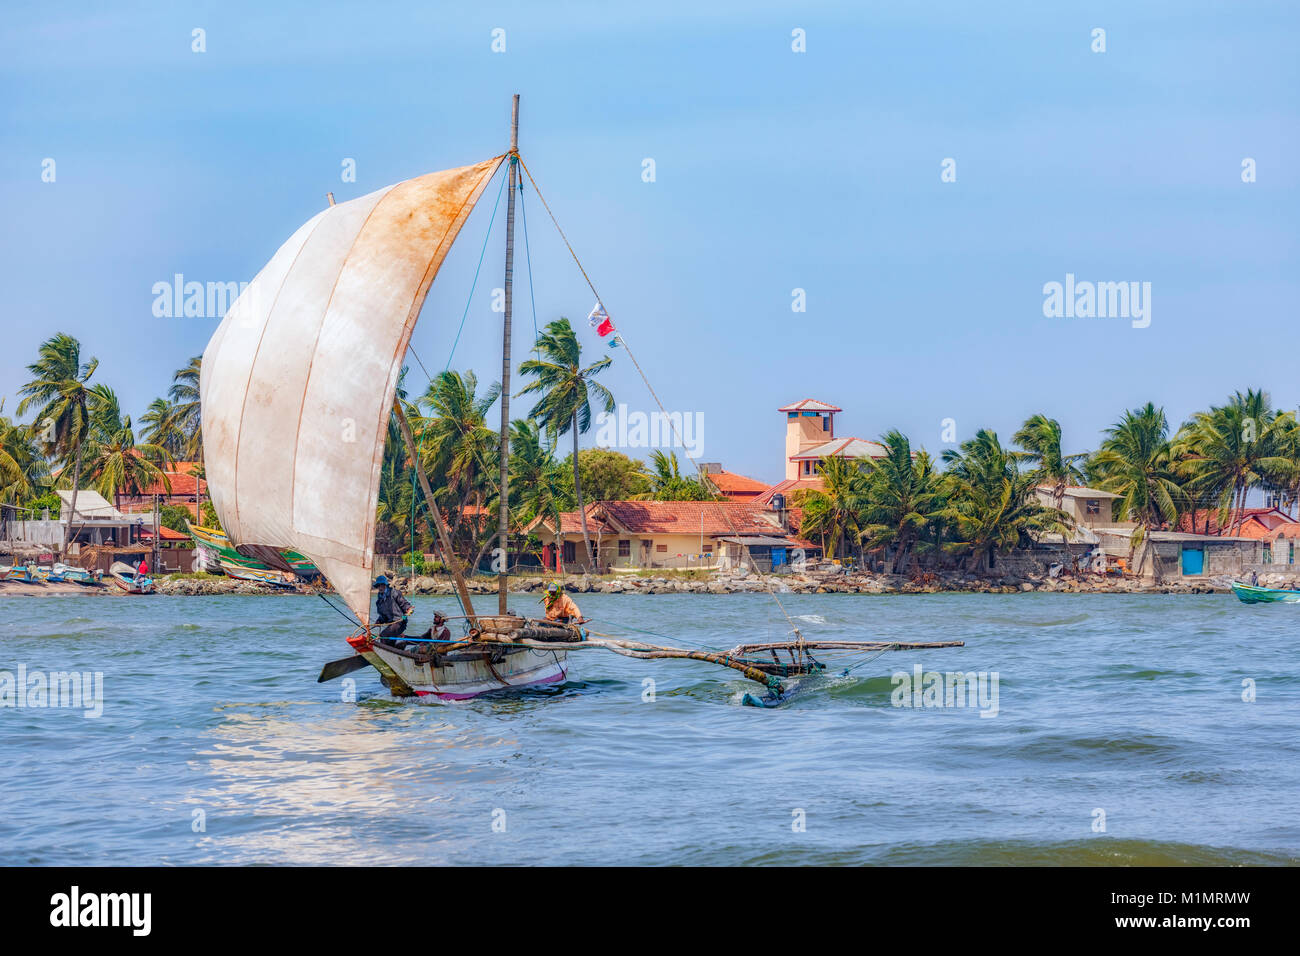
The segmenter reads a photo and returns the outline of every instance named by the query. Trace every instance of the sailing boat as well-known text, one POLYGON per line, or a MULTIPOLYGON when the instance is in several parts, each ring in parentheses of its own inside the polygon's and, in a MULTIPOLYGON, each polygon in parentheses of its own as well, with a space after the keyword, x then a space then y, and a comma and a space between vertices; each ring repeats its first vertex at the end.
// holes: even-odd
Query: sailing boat
MULTIPOLYGON (((372 665, 393 695, 462 699, 493 691, 564 681, 570 651, 599 647, 632 658, 689 658, 733 668, 780 697, 784 679, 824 667, 810 655, 816 644, 803 641, 756 646, 756 655, 657 646, 593 633, 578 625, 526 619, 508 611, 505 563, 498 574, 497 615, 477 614, 396 390, 413 328, 429 290, 449 250, 490 180, 508 163, 501 400, 499 546, 508 555, 508 456, 514 220, 520 169, 517 94, 513 102, 510 151, 482 162, 411 179, 327 208, 306 222, 284 243, 229 310, 204 352, 200 387, 205 459, 211 499, 231 544, 239 554, 280 570, 291 571, 282 551, 298 551, 325 575, 358 622, 348 641, 356 654, 324 666, 321 682, 372 665), (398 423, 463 611, 464 638, 384 636, 382 626, 372 624, 369 598, 374 568, 374 537, 383 448, 390 419, 398 423), (788 664, 777 657, 782 647, 790 653, 788 664)), ((886 645, 885 649, 939 645, 886 645)))

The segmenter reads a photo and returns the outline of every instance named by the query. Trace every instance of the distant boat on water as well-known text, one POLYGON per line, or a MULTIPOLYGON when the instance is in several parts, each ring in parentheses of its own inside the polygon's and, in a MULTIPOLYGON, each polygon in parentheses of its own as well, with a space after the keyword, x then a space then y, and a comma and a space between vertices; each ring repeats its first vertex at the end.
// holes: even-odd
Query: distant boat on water
POLYGON ((1234 593, 1243 603, 1251 604, 1258 603, 1300 603, 1300 590, 1261 587, 1232 580, 1231 587, 1234 593))

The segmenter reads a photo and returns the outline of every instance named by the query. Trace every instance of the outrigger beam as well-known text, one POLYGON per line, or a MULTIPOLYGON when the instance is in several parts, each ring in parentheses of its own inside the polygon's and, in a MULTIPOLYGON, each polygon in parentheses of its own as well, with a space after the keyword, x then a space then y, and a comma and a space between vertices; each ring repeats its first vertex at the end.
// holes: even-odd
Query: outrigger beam
POLYGON ((426 506, 436 529, 441 547, 453 575, 460 599, 471 628, 477 629, 478 624, 464 576, 461 569, 459 560, 451 546, 451 539, 438 507, 418 454, 418 449, 414 437, 399 400, 395 399, 393 407, 425 499, 426 506))
POLYGON ((747 678, 760 684, 779 696, 785 691, 777 678, 728 653, 722 653, 688 650, 651 645, 639 642, 587 636, 579 642, 557 644, 553 641, 542 641, 514 638, 507 635, 484 632, 476 637, 476 643, 497 643, 548 649, 562 648, 567 651, 585 648, 600 648, 628 657, 640 659, 684 659, 697 660, 716 664, 737 670, 747 678))
POLYGON ((742 655, 771 650, 786 649, 796 646, 806 649, 841 650, 860 650, 864 652, 894 650, 919 650, 965 646, 963 641, 924 642, 854 641, 804 641, 802 642, 782 642, 738 645, 729 652, 735 655, 742 655))

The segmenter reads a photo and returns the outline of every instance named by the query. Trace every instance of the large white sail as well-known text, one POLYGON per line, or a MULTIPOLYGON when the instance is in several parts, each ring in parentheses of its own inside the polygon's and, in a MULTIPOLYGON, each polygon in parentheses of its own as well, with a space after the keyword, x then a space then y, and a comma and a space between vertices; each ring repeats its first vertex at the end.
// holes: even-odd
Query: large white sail
POLYGON ((375 519, 383 447, 398 378, 411 333, 431 283, 464 222, 504 157, 416 178, 324 210, 297 230, 282 246, 230 309, 203 353, 201 391, 205 468, 212 500, 230 540, 244 552, 266 558, 269 548, 294 549, 312 559, 359 618, 368 622, 375 519))

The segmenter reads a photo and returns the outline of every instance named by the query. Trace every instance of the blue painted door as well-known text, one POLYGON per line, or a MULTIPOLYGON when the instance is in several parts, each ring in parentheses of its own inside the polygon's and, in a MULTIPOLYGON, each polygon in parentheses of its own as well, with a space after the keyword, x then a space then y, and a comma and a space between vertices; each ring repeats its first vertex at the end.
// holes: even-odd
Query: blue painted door
POLYGON ((1182 575, 1198 575, 1203 573, 1204 565, 1204 552, 1202 548, 1183 547, 1182 552, 1182 575))
POLYGON ((783 547, 773 547, 771 551, 772 566, 777 567, 786 564, 786 549, 783 547))

